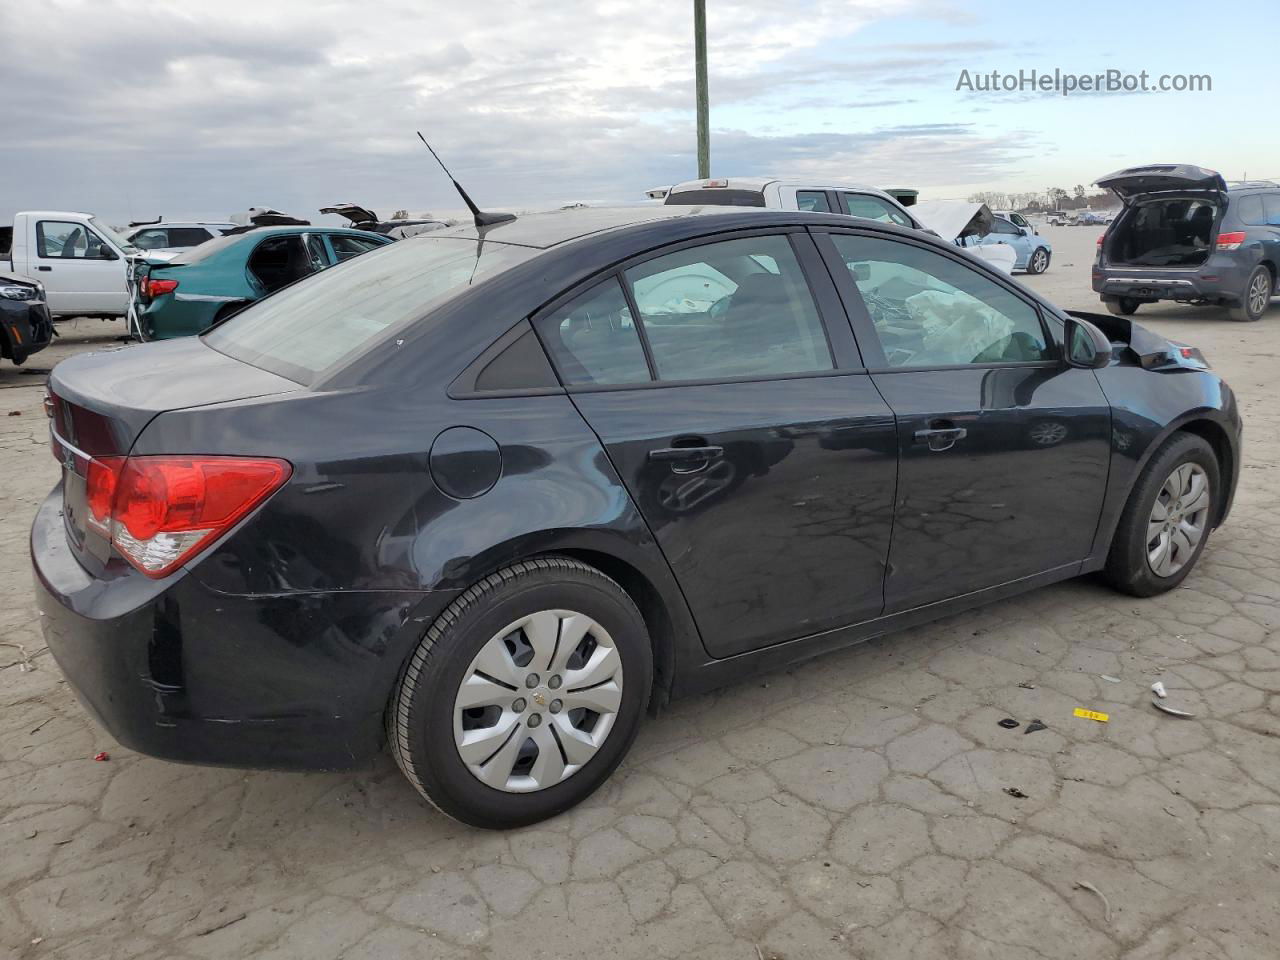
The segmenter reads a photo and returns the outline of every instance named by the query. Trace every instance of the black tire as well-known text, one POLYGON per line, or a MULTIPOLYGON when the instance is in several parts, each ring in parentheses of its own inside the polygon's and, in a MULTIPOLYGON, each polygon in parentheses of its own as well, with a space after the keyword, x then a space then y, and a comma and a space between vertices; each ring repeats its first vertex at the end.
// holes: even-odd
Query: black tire
POLYGON ((1119 316, 1130 316, 1137 312, 1141 302, 1135 298, 1129 297, 1121 297, 1105 300, 1104 303, 1108 311, 1113 314, 1119 316))
POLYGON ((1256 322, 1264 315, 1268 308, 1275 285, 1275 279, 1266 265, 1259 265, 1252 271, 1243 291, 1239 305, 1228 308, 1228 315, 1231 320, 1239 322, 1256 322))
POLYGON ((446 815, 473 826, 496 829, 524 826, 556 815, 584 800, 608 778, 631 746, 648 702, 652 683, 652 651, 644 619, 627 593, 611 578, 583 563, 560 556, 523 561, 483 579, 454 600, 431 626, 406 665, 387 711, 387 734, 392 753, 407 779, 428 801, 446 815), (608 630, 622 662, 622 699, 612 728, 594 756, 577 771, 555 785, 529 793, 506 792, 483 783, 465 765, 454 741, 453 708, 458 689, 478 651, 507 625, 530 613, 551 609, 580 611, 608 630))
POLYGON ((1029 274, 1041 274, 1048 268, 1051 256, 1047 250, 1042 247, 1038 247, 1033 252, 1028 260, 1026 271, 1029 274))
POLYGON ((1216 455, 1208 442, 1195 434, 1177 432, 1165 441, 1143 469, 1131 492, 1114 535, 1104 574, 1108 582, 1118 590, 1140 597, 1149 597, 1171 590, 1182 582, 1198 562, 1216 522, 1221 492, 1221 471, 1216 455), (1148 561, 1147 538, 1148 521, 1162 486, 1175 468, 1189 462, 1200 465, 1207 475, 1211 500, 1210 513, 1205 524, 1205 530, 1190 559, 1170 576, 1163 577, 1156 575, 1148 561))

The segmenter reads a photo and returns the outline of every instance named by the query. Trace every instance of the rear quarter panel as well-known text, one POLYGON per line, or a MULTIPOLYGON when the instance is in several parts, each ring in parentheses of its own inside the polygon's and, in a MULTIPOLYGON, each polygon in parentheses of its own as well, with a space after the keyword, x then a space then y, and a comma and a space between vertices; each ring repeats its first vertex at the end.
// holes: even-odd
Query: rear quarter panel
POLYGON ((370 680, 369 702, 380 702, 432 619, 456 592, 519 558, 555 552, 601 554, 638 571, 669 604, 676 597, 678 609, 668 611, 693 658, 701 655, 700 642, 662 554, 595 437, 565 395, 451 401, 392 389, 356 389, 327 393, 305 391, 267 401, 246 401, 161 414, 143 433, 134 449, 135 454, 199 452, 282 457, 295 465, 291 480, 242 526, 191 565, 190 572, 209 589, 221 594, 305 598, 346 596, 344 608, 351 609, 351 593, 368 593, 371 601, 396 596, 411 602, 393 604, 388 615, 396 621, 352 618, 340 628, 351 634, 348 643, 380 650, 379 664, 370 680), (491 490, 469 500, 446 495, 434 481, 429 452, 441 431, 461 424, 489 434, 501 449, 501 473, 491 490))

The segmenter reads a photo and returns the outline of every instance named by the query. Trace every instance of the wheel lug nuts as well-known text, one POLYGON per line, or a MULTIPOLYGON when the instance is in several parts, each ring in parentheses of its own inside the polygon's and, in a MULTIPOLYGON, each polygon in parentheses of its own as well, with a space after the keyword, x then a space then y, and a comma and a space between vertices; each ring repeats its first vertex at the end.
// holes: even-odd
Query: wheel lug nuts
POLYGON ((511 708, 513 712, 520 713, 526 709, 527 704, 525 698, 517 698, 512 704, 511 708))
POLYGON ((529 716, 528 721, 528 726, 532 728, 538 727, 541 723, 541 718, 540 714, 534 713, 529 716))
POLYGON ((558 675, 552 675, 547 682, 548 687, 551 689, 557 689, 561 686, 562 678, 558 675))
POLYGON ((561 700, 557 699, 552 701, 549 708, 551 713, 558 714, 563 708, 563 704, 561 700))
POLYGON ((539 685, 540 679, 536 673, 531 673, 526 678, 525 683, 527 688, 532 689, 539 685))

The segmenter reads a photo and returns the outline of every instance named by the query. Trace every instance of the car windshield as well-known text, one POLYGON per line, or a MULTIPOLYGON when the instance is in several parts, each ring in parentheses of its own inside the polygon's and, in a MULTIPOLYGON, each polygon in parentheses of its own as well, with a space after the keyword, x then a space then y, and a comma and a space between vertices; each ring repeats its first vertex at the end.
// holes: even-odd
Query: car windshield
POLYGON ((421 237, 394 243, 350 260, 268 297, 203 336, 207 344, 223 353, 305 384, 313 383, 323 371, 348 358, 391 331, 416 320, 476 282, 526 260, 539 252, 532 248, 466 238, 421 237))
POLYGON ((107 224, 95 217, 89 217, 89 223, 99 234, 105 236, 115 244, 126 254, 134 254, 139 252, 138 248, 129 240, 124 237, 107 224))

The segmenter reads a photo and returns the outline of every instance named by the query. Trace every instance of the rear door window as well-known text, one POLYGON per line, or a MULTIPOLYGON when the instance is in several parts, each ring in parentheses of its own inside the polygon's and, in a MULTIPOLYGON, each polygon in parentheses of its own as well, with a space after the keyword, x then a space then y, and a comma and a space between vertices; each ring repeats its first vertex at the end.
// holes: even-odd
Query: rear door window
POLYGON ((168 231, 168 242, 170 247, 191 247, 199 245, 212 238, 212 234, 206 229, 202 227, 171 227, 168 231))
POLYGON ((800 211, 821 212, 832 212, 827 193, 823 191, 797 191, 797 206, 800 211))
POLYGON ((337 262, 341 262, 363 253, 368 252, 382 245, 370 239, 343 234, 332 234, 328 237, 337 262))
POLYGON ((566 385, 609 384, 626 384, 650 381, 650 374, 636 326, 621 286, 616 278, 611 278, 565 304, 546 313, 534 325, 566 385))
POLYGON ((1268 194, 1263 196, 1264 212, 1266 216, 1266 224, 1274 226, 1280 226, 1280 193, 1268 194))
POLYGON ((834 363, 813 297, 787 236, 769 235, 729 240, 688 248, 656 258, 626 270, 659 380, 685 380, 782 375, 834 369, 834 363))
POLYGON ((907 227, 913 226, 910 219, 883 199, 872 195, 846 192, 841 194, 846 213, 852 216, 892 223, 907 227))
POLYGON ((300 234, 289 235, 266 238, 256 247, 248 261, 248 270, 267 293, 274 292, 310 274, 312 270, 309 257, 300 234))

